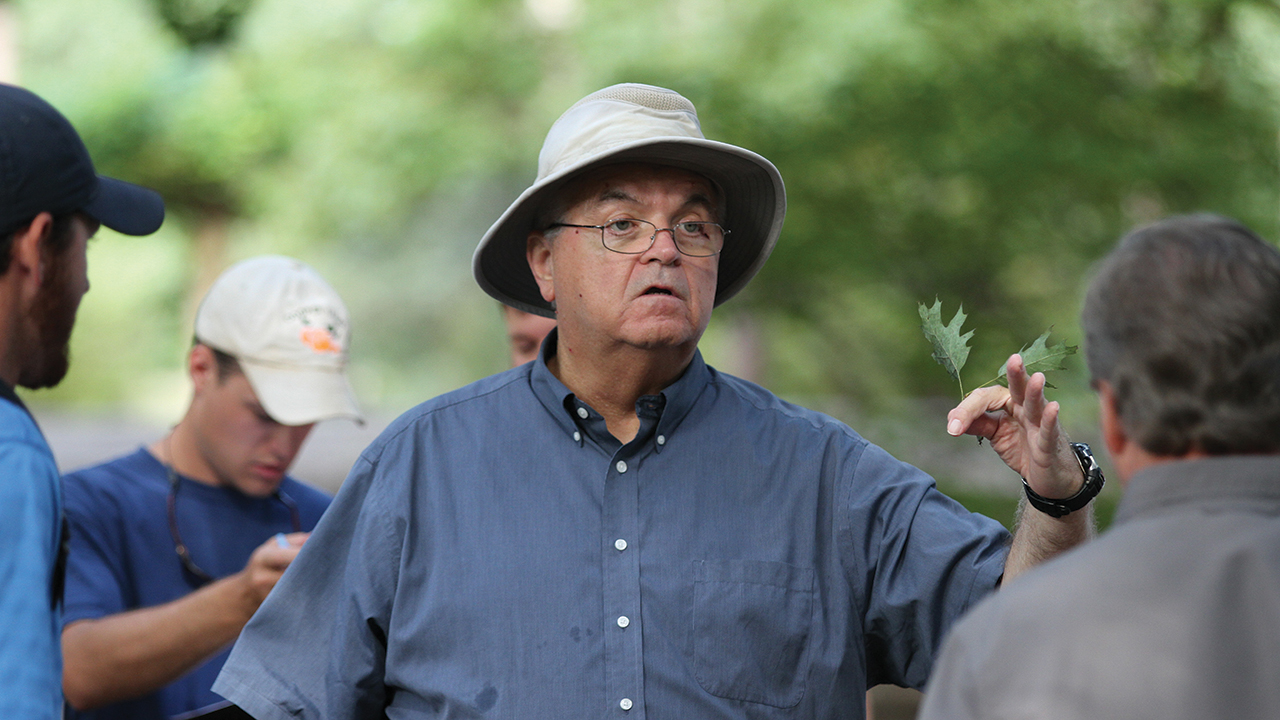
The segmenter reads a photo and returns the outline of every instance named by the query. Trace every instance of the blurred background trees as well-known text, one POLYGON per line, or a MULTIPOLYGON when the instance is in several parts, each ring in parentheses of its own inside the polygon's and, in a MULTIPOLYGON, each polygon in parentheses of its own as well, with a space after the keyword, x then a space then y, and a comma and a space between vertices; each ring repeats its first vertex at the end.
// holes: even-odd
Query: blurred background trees
MULTIPOLYGON (((505 366, 498 310, 470 279, 470 254, 482 232, 533 177, 541 138, 555 117, 583 94, 616 81, 646 82, 675 88, 696 102, 707 136, 752 148, 776 162, 788 186, 789 212, 781 243, 752 287, 717 313, 703 350, 713 365, 753 377, 777 392, 845 416, 893 418, 915 399, 955 392, 919 331, 916 303, 941 298, 948 316, 962 301, 977 331, 970 368, 988 378, 1008 355, 1052 325, 1058 338, 1077 345, 1079 293, 1089 267, 1128 227, 1173 212, 1212 211, 1236 216, 1273 239, 1280 221, 1277 92, 1280 87, 1280 4, 1230 0, 585 0, 12 0, 19 79, 62 109, 81 130, 102 171, 157 187, 169 201, 171 219, 155 238, 102 237, 91 246, 92 295, 82 308, 68 382, 32 400, 173 419, 186 394, 180 366, 196 297, 229 262, 266 251, 295 255, 316 266, 344 295, 353 312, 355 384, 366 403, 387 415, 505 366)), ((1093 421, 1080 361, 1056 383, 1082 428, 1093 421)))
MULTIPOLYGON (((716 314, 702 347, 708 362, 843 419, 899 456, 929 471, 968 506, 1010 523, 1019 485, 985 448, 944 437, 942 419, 956 392, 920 332, 916 303, 942 299, 947 320, 962 302, 976 331, 967 380, 992 377, 1006 356, 1054 325, 1052 341, 1081 342, 1076 316, 1089 267, 1129 227, 1176 211, 1232 214, 1273 240, 1280 226, 1280 2, 1273 0, 494 0, 0 0, 0 78, 19 81, 49 99, 77 125, 102 171, 158 188, 168 201, 169 220, 154 238, 123 238, 104 230, 89 248, 92 292, 80 309, 71 373, 60 388, 27 395, 65 464, 86 433, 58 435, 53 418, 65 413, 103 415, 122 431, 68 463, 94 462, 153 438, 125 421, 176 421, 189 393, 181 359, 189 344, 194 304, 217 274, 236 259, 269 252, 293 255, 319 268, 353 310, 353 382, 375 426, 424 399, 506 367, 498 308, 471 280, 470 255, 482 232, 534 177, 541 138, 560 112, 589 91, 624 80, 672 87, 696 102, 706 136, 752 148, 777 164, 788 186, 789 214, 779 246, 752 286, 716 314)), ((350 425, 325 423, 301 456, 298 475, 333 490, 368 436, 342 441, 350 425)), ((1072 436, 1094 441, 1094 409, 1080 357, 1053 380, 1072 436)), ((1099 505, 1104 523, 1114 507, 1112 483, 1099 505)))

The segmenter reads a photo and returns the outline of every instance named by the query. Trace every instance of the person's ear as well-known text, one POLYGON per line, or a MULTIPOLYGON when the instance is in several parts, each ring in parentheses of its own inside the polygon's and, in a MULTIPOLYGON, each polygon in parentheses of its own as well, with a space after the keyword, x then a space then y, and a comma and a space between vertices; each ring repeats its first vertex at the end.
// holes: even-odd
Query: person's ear
POLYGON ((1097 390, 1100 409, 1100 429, 1105 446, 1113 459, 1122 455, 1132 441, 1129 437, 1118 414, 1114 392, 1110 385, 1104 381, 1099 381, 1097 390))
POLYGON ((198 396, 207 388, 211 387, 218 382, 218 370, 217 361, 212 349, 202 344, 194 344, 188 355, 188 371, 192 381, 194 394, 198 396))
POLYGON ((543 299, 550 303, 555 301, 552 241, 539 232, 533 232, 527 237, 526 257, 531 271, 538 286, 543 299))
POLYGON ((21 278, 25 297, 34 298, 43 282, 47 269, 44 262, 43 243, 52 231, 53 219, 49 212, 41 212, 26 226, 17 230, 11 248, 10 272, 21 278))

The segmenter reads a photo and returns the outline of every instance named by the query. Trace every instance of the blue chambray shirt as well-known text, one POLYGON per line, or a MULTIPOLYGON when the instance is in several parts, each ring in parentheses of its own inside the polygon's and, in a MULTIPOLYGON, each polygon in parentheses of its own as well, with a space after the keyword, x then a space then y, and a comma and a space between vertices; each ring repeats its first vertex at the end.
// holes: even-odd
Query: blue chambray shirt
POLYGON ((783 402, 758 386, 713 370, 697 355, 682 376, 659 395, 639 399, 640 432, 624 446, 606 432, 604 420, 548 372, 544 357, 555 349, 553 333, 538 360, 426 402, 397 419, 363 454, 300 555, 245 630, 213 689, 260 718, 472 718, 571 719, 859 718, 867 683, 924 684, 941 638, 954 619, 995 586, 1002 571, 1008 535, 997 522, 968 512, 938 491, 924 473, 895 459, 831 417, 783 402))

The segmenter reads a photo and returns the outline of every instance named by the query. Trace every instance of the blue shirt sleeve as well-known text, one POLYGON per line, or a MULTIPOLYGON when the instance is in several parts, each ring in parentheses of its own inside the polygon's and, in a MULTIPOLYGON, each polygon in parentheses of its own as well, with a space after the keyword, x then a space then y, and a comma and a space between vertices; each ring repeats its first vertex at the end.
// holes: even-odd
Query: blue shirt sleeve
POLYGON ((386 489, 399 486, 395 479, 413 474, 409 467, 385 471, 362 455, 301 552, 242 633, 212 689, 259 719, 334 718, 382 717, 385 698, 383 683, 390 612, 395 600, 407 502, 396 500, 386 489), (342 679, 326 683, 326 677, 342 679))
POLYGON ((857 462, 850 488, 848 537, 858 537, 848 551, 860 555, 866 577, 858 579, 871 587, 864 619, 867 660, 868 687, 882 683, 918 688, 925 684, 946 633, 964 613, 995 588, 1003 572, 1010 534, 997 521, 971 512, 939 491, 930 476, 869 444, 857 462))
POLYGON ((120 521, 111 504, 94 495, 89 483, 77 473, 63 477, 67 520, 70 531, 70 549, 67 568, 66 599, 63 615, 64 625, 83 619, 93 619, 125 611, 130 607, 124 593, 127 583, 122 562, 126 556, 119 533, 109 532, 110 525, 120 521))
POLYGON ((61 504, 57 470, 47 448, 19 440, 0 441, 0 619, 0 718, 59 719, 62 705, 61 684, 60 615, 52 600, 51 584, 61 535, 61 504))

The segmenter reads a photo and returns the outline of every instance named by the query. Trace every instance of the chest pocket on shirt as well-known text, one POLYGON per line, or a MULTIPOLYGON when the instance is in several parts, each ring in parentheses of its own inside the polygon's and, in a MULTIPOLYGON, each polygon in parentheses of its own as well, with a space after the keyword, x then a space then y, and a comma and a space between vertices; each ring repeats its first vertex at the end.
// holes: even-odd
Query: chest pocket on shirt
POLYGON ((738 560, 698 560, 693 565, 692 651, 694 675, 704 690, 716 696, 784 708, 796 706, 805 694, 813 605, 814 569, 773 562, 738 560))

